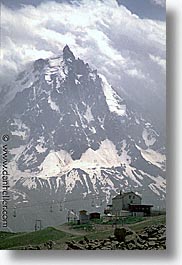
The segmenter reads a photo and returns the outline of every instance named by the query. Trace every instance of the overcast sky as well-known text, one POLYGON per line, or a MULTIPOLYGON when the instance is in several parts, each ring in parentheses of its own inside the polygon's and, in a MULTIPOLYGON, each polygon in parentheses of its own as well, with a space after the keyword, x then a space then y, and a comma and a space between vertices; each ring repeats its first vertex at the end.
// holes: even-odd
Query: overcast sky
MULTIPOLYGON (((118 4, 126 6, 130 11, 136 14, 142 18, 149 18, 154 19, 165 20, 165 14, 166 16, 165 9, 165 0, 117 0, 118 4)), ((48 0, 1 0, 2 3, 7 6, 13 8, 19 8, 23 5, 32 5, 36 6, 43 2, 48 2, 48 0)), ((55 0, 56 2, 61 3, 65 2, 70 3, 74 2, 71 0, 55 0)))

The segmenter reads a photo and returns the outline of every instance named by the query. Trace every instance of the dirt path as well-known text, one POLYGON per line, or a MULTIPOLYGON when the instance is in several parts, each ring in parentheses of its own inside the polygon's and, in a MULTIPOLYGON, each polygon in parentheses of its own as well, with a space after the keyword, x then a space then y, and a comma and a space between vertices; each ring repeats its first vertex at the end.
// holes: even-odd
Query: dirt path
POLYGON ((72 235, 79 236, 83 236, 87 234, 87 233, 83 231, 73 230, 75 229, 70 229, 70 227, 69 226, 65 224, 66 225, 62 225, 55 227, 54 228, 60 231, 68 233, 72 235))
POLYGON ((127 226, 132 229, 137 231, 141 230, 145 227, 157 224, 165 223, 165 218, 167 218, 163 215, 159 216, 152 216, 143 221, 132 224, 128 224, 127 226))
MULTIPOLYGON (((139 230, 143 229, 146 225, 147 226, 157 223, 157 224, 162 222, 161 221, 166 217, 162 216, 154 216, 156 217, 151 217, 139 222, 131 224, 125 224, 122 226, 127 227, 138 231, 139 230)), ((62 231, 75 236, 82 236, 90 234, 91 233, 82 230, 70 229, 70 226, 66 225, 68 224, 63 224, 65 225, 62 225, 55 227, 54 228, 60 231, 62 231)), ((111 225, 95 224, 94 227, 95 227, 95 231, 91 231, 94 233, 98 232, 102 232, 106 231, 110 232, 114 231, 114 228, 116 228, 111 225)), ((123 225, 117 225, 119 227, 123 225)))

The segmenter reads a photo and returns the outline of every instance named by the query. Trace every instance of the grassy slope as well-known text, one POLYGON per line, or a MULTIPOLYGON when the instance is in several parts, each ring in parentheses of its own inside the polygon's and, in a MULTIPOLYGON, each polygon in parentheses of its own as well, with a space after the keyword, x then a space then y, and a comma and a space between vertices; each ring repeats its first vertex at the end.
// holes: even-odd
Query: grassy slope
POLYGON ((165 215, 161 215, 159 216, 151 217, 146 219, 145 221, 134 224, 129 225, 130 228, 136 231, 139 231, 143 229, 147 226, 162 224, 165 224, 166 222, 166 217, 165 215))
POLYGON ((0 249, 8 249, 17 247, 22 246, 31 245, 40 244, 49 240, 55 240, 55 241, 60 239, 70 237, 65 232, 59 231, 51 227, 49 227, 40 231, 27 233, 10 233, 0 232, 0 249))

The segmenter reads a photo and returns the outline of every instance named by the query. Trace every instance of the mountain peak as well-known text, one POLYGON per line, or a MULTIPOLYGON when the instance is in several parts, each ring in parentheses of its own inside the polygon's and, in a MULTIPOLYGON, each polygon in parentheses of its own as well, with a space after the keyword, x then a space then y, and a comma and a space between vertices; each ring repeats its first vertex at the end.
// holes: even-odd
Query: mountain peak
POLYGON ((63 59, 67 61, 71 61, 70 60, 72 61, 75 60, 75 57, 73 53, 70 49, 68 45, 66 45, 63 49, 63 59))
MULTIPOLYGON (((10 173, 13 177, 11 181, 12 193, 16 197, 12 204, 22 207, 28 202, 31 206, 36 200, 49 202, 56 201, 73 201, 73 198, 80 198, 70 206, 78 212, 81 206, 91 210, 90 199, 99 196, 103 197, 104 202, 119 189, 125 191, 132 190, 142 192, 147 203, 150 197, 149 203, 161 202, 165 197, 165 154, 158 152, 162 147, 158 133, 150 122, 143 119, 131 103, 125 103, 112 87, 105 76, 92 69, 80 59, 77 60, 67 44, 63 50, 63 56, 55 56, 46 60, 40 59, 20 74, 17 80, 10 86, 8 94, 3 97, 9 100, 0 112, 0 127, 14 139, 13 144, 9 151, 12 156, 10 167, 10 173)), ((52 226, 52 219, 45 210, 45 216, 39 211, 40 207, 35 210, 35 215, 41 215, 42 219, 50 221, 52 226)), ((27 213, 26 225, 29 226, 27 213)), ((97 200, 93 200, 97 209, 97 200)), ((65 212, 69 206, 69 202, 65 207, 65 212)))

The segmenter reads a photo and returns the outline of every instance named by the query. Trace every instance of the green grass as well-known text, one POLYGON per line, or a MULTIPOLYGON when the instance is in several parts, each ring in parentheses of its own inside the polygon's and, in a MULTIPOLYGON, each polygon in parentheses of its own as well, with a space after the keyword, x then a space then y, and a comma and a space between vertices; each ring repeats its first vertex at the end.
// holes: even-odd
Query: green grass
MULTIPOLYGON (((128 224, 132 224, 140 222, 145 220, 145 218, 143 217, 137 217, 129 216, 127 217, 122 219, 118 219, 117 222, 117 224, 123 224, 121 225, 128 224)), ((112 225, 113 223, 113 221, 107 221, 109 222, 105 222, 104 224, 108 224, 112 225)))
POLYGON ((130 228, 136 231, 139 231, 143 229, 148 226, 162 224, 166 224, 166 215, 160 215, 162 216, 148 217, 145 221, 145 222, 133 224, 130 225, 130 228))
POLYGON ((83 224, 77 225, 79 224, 74 224, 70 225, 72 226, 72 229, 83 230, 88 231, 92 231, 93 229, 93 227, 91 223, 86 223, 88 224, 83 224))
POLYGON ((93 219, 92 218, 91 223, 96 224, 102 224, 103 222, 103 218, 102 217, 99 219, 93 219))
MULTIPOLYGON (((94 231, 96 232, 90 231, 90 232, 86 234, 86 237, 90 240, 96 240, 94 239, 100 240, 105 239, 112 235, 113 235, 114 231, 114 230, 112 227, 110 230, 98 231, 94 231)), ((75 241, 78 242, 79 240, 83 240, 84 238, 84 236, 80 236, 82 235, 78 236, 74 236, 70 239, 75 241)), ((66 240, 64 241, 68 241, 70 240, 66 240)))
POLYGON ((67 237, 67 233, 60 231, 57 230, 51 227, 49 227, 40 231, 33 232, 27 233, 10 233, 0 232, 0 249, 8 249, 17 247, 22 246, 39 244, 43 243, 49 240, 58 240, 67 237))
POLYGON ((19 233, 14 233, 8 232, 0 231, 0 242, 10 237, 18 234, 19 233))
POLYGON ((125 217, 127 218, 123 220, 123 223, 126 224, 132 224, 140 222, 145 220, 145 217, 137 216, 138 217, 131 216, 127 216, 129 217, 125 217))

